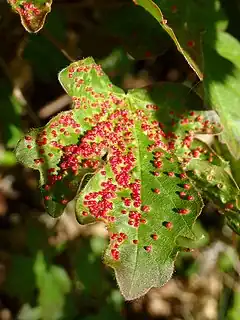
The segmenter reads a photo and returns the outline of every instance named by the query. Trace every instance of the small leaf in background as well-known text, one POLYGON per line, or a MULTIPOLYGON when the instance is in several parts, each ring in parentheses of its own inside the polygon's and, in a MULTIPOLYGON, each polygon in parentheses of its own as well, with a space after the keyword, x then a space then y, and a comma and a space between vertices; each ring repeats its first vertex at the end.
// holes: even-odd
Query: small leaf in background
POLYGON ((19 14, 20 16, 21 22, 23 26, 28 32, 32 32, 35 33, 39 31, 43 28, 45 20, 47 15, 51 10, 52 0, 8 0, 9 4, 12 6, 13 10, 19 14))
POLYGON ((209 164, 209 162, 202 160, 194 159, 187 165, 187 174, 192 180, 196 182, 197 188, 207 195, 209 199, 210 199, 222 209, 234 209, 239 210, 239 191, 238 187, 232 177, 231 174, 223 164, 219 166, 220 165, 209 164))
POLYGON ((130 3, 117 7, 113 10, 112 8, 108 10, 104 9, 103 16, 103 27, 106 33, 114 36, 119 44, 123 46, 126 51, 136 59, 146 59, 156 57, 164 53, 171 45, 171 41, 165 32, 159 26, 158 22, 140 7, 139 8, 130 3))
POLYGON ((20 118, 21 110, 21 106, 19 102, 12 94, 12 88, 8 81, 1 79, 0 83, 1 89, 0 100, 1 116, 0 118, 1 132, 5 146, 8 148, 14 148, 19 140, 22 136, 21 122, 20 118))
POLYGON ((32 307, 28 304, 24 304, 20 310, 17 317, 18 320, 38 320, 42 319, 41 316, 41 308, 39 307, 32 307))
POLYGON ((41 319, 48 320, 54 320, 61 319, 64 314, 65 299, 67 294, 71 291, 71 282, 69 277, 64 268, 59 266, 53 265, 48 265, 43 254, 40 250, 37 255, 34 267, 34 271, 36 278, 37 287, 39 291, 38 300, 39 307, 41 308, 41 319))
POLYGON ((108 319, 123 320, 124 318, 117 312, 116 312, 112 306, 107 304, 101 308, 99 313, 95 315, 85 317, 83 320, 103 320, 108 319))
POLYGON ((189 249, 194 249, 205 246, 209 241, 209 237, 208 233, 204 229, 201 224, 200 221, 196 221, 192 229, 195 236, 195 238, 193 239, 188 239, 183 237, 179 237, 177 241, 177 244, 179 244, 179 246, 189 249))
POLYGON ((218 265, 222 272, 229 272, 233 270, 238 260, 238 254, 236 250, 232 247, 228 246, 225 251, 221 252, 218 259, 218 265))
POLYGON ((234 291, 233 302, 231 307, 229 311, 228 310, 227 319, 230 320, 237 320, 239 319, 240 309, 240 291, 239 287, 236 286, 236 289, 234 291))
POLYGON ((5 150, 0 148, 0 166, 9 167, 14 166, 16 163, 16 157, 14 153, 15 152, 7 151, 5 150))
POLYGON ((229 211, 225 213, 225 214, 227 221, 228 226, 237 234, 240 235, 240 212, 235 212, 231 210, 227 210, 229 211))
POLYGON ((232 230, 238 234, 240 233, 240 192, 239 188, 232 175, 231 169, 228 162, 227 162, 220 157, 209 147, 197 139, 195 142, 194 150, 200 150, 199 155, 197 159, 193 159, 185 165, 185 169, 188 176, 193 182, 196 188, 208 199, 214 202, 214 203, 226 217, 228 225, 230 226, 232 230))
POLYGON ((105 249, 107 244, 107 242, 105 238, 96 236, 92 236, 94 237, 91 237, 90 242, 91 249, 95 256, 101 256, 105 249))
POLYGON ((16 296, 21 298, 22 302, 31 301, 33 295, 35 290, 36 284, 33 270, 34 262, 34 258, 21 255, 13 255, 9 272, 5 286, 6 290, 11 296, 15 297, 16 296), (19 277, 19 270, 25 270, 23 271, 19 277))
POLYGON ((236 159, 230 152, 226 144, 219 141, 219 139, 214 139, 213 146, 212 146, 217 154, 221 157, 228 161, 231 172, 232 175, 238 186, 240 186, 240 173, 239 169, 240 165, 240 159, 236 159))
POLYGON ((117 48, 112 51, 109 55, 102 59, 98 62, 102 67, 104 71, 108 75, 115 85, 117 85, 121 86, 123 81, 124 76, 126 76, 126 74, 130 72, 133 67, 134 60, 130 58, 128 54, 121 48, 117 48))
POLYGON ((101 297, 107 292, 109 284, 106 280, 105 271, 102 265, 101 257, 107 244, 106 239, 98 236, 95 236, 90 239, 89 243, 86 239, 82 240, 82 245, 78 249, 74 257, 74 263, 76 271, 76 279, 79 283, 80 290, 81 290, 87 295, 101 297))
POLYGON ((223 32, 218 32, 214 47, 216 48, 210 48, 208 45, 204 46, 204 55, 205 59, 204 66, 204 71, 205 77, 203 82, 206 95, 206 102, 210 104, 219 114, 224 130, 222 134, 222 139, 227 145, 231 153, 236 159, 240 159, 240 95, 239 91, 240 71, 240 59, 239 55, 240 49, 240 43, 230 35, 223 32))

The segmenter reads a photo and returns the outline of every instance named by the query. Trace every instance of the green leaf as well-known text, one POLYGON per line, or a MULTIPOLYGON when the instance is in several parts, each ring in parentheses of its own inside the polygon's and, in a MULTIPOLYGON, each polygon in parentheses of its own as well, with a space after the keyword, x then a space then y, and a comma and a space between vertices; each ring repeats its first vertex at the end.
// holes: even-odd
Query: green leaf
POLYGON ((220 253, 218 260, 218 265, 219 269, 223 272, 231 272, 233 269, 238 259, 238 254, 236 250, 232 247, 228 246, 230 247, 226 247, 224 251, 220 253))
POLYGON ((9 167, 16 165, 16 158, 15 154, 12 151, 0 150, 0 166, 9 167))
POLYGON ((70 279, 65 270, 61 267, 53 265, 48 266, 45 260, 42 252, 39 252, 37 256, 35 261, 34 270, 36 277, 37 286, 39 290, 38 303, 41 309, 41 319, 48 320, 62 319, 62 316, 64 311, 65 299, 65 295, 70 292, 71 287, 71 283, 70 279))
POLYGON ((240 306, 240 292, 239 287, 236 286, 236 290, 235 288, 234 293, 233 301, 232 305, 230 309, 227 313, 227 319, 232 320, 237 320, 239 316, 240 309, 239 304, 240 306))
POLYGON ((230 210, 225 214, 228 226, 237 234, 240 235, 240 213, 239 211, 237 212, 230 210))
POLYGON ((167 32, 174 42, 178 50, 185 58, 188 63, 198 76, 201 81, 203 78, 203 66, 202 43, 202 35, 205 34, 214 44, 214 40, 216 29, 222 29, 226 28, 226 23, 225 18, 220 9, 219 1, 214 0, 208 1, 171 0, 159 0, 154 1, 150 0, 133 0, 135 4, 141 6, 151 14, 161 25, 163 29, 167 32))
POLYGON ((9 267, 7 280, 5 284, 5 289, 11 296, 15 297, 19 297, 22 302, 26 302, 31 300, 34 294, 35 286, 35 280, 33 271, 34 259, 32 258, 21 255, 13 255, 10 268, 9 267), (25 271, 21 273, 21 276, 19 276, 19 270, 25 271))
POLYGON ((6 79, 1 79, 0 82, 1 89, 0 100, 0 107, 2 111, 0 119, 1 130, 4 142, 7 148, 14 148, 22 135, 20 116, 21 110, 21 105, 17 100, 12 94, 12 88, 10 84, 6 79))
POLYGON ((7 0, 12 7, 14 11, 18 13, 20 16, 21 22, 23 26, 28 32, 32 32, 35 33, 39 31, 43 28, 45 20, 47 15, 51 10, 52 0, 7 0))
POLYGON ((113 306, 109 304, 105 305, 105 303, 100 310, 98 314, 92 315, 87 316, 82 319, 85 320, 101 320, 110 319, 123 320, 124 318, 118 311, 114 310, 113 306))
POLYGON ((207 161, 197 159, 193 159, 190 163, 187 168, 188 168, 188 174, 193 180, 197 181, 197 187, 208 194, 210 199, 221 208, 223 209, 231 203, 236 209, 239 209, 238 200, 239 202, 239 190, 235 182, 228 171, 223 166, 219 166, 211 164, 207 161))
POLYGON ((179 247, 176 242, 179 237, 195 238, 192 227, 202 208, 202 201, 197 191, 192 187, 183 171, 182 166, 196 156, 196 150, 190 150, 196 133, 218 133, 221 129, 219 124, 209 121, 209 112, 199 111, 202 106, 200 98, 181 84, 166 84, 146 89, 131 90, 126 94, 120 89, 112 85, 108 78, 91 57, 74 63, 59 73, 59 80, 66 91, 73 99, 72 110, 61 113, 50 121, 44 128, 32 131, 20 141, 16 151, 18 159, 27 165, 41 172, 41 184, 47 209, 50 214, 57 216, 63 211, 65 206, 76 194, 76 206, 77 218, 81 224, 103 219, 106 224, 111 240, 104 259, 107 264, 114 268, 120 289, 126 299, 133 299, 147 292, 151 287, 163 285, 172 276, 174 260, 179 247))
POLYGON ((240 234, 240 190, 232 175, 229 164, 217 155, 217 154, 201 141, 195 141, 195 147, 193 143, 194 150, 200 150, 198 158, 190 160, 184 167, 188 176, 194 183, 196 188, 216 205, 225 215, 228 225, 238 234, 240 234))
POLYGON ((240 159, 240 96, 239 92, 240 70, 240 59, 239 55, 240 47, 240 43, 230 35, 223 32, 219 32, 215 44, 215 49, 212 49, 208 46, 204 46, 204 55, 205 59, 204 70, 205 75, 204 84, 206 96, 206 99, 218 113, 221 119, 221 122, 224 128, 222 136, 223 140, 227 145, 231 153, 236 159, 240 159))
POLYGON ((178 238, 177 242, 180 246, 188 249, 192 249, 201 247, 206 246, 206 245, 209 241, 209 237, 208 233, 204 229, 201 224, 199 220, 197 220, 193 227, 193 231, 195 235, 195 239, 190 239, 183 237, 179 237, 179 240, 178 238))

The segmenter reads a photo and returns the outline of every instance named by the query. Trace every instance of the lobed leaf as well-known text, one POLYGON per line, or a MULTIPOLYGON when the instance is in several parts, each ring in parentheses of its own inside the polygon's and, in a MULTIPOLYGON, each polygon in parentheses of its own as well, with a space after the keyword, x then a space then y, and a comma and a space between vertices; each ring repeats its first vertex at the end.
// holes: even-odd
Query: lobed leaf
POLYGON ((35 33, 39 31, 43 28, 47 14, 51 11, 52 0, 7 0, 10 5, 12 6, 13 10, 19 14, 20 16, 21 22, 23 26, 27 31, 31 33, 35 33))
POLYGON ((181 166, 197 156, 192 148, 196 133, 218 133, 221 129, 218 123, 210 122, 208 112, 201 111, 201 99, 181 84, 163 84, 153 88, 132 90, 127 93, 113 85, 91 57, 74 63, 59 73, 59 80, 66 91, 72 97, 73 103, 72 110, 61 113, 55 117, 43 128, 31 131, 20 141, 16 150, 17 158, 26 165, 40 171, 40 184, 45 200, 46 208, 51 215, 59 216, 68 202, 76 196, 76 213, 80 224, 101 220, 105 222, 110 235, 110 243, 105 255, 105 262, 114 269, 121 291, 126 299, 133 299, 147 292, 151 287, 163 285, 172 276, 174 260, 179 249, 178 238, 194 238, 192 227, 202 208, 202 201, 200 195, 191 184, 181 166), (191 111, 194 105, 197 110, 191 111))

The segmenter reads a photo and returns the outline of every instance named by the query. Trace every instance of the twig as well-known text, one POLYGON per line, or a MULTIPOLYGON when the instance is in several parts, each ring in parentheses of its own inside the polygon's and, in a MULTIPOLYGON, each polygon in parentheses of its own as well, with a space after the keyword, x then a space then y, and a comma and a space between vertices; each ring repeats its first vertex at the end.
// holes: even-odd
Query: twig
POLYGON ((68 105, 71 103, 71 99, 68 95, 64 94, 55 100, 49 103, 42 107, 38 113, 38 115, 41 119, 45 119, 53 115, 63 109, 68 105))
POLYGON ((42 29, 42 31, 41 31, 44 36, 58 49, 62 52, 62 54, 71 62, 73 62, 77 59, 75 59, 67 52, 62 43, 61 43, 52 36, 46 29, 42 29))
MULTIPOLYGON (((12 93, 21 103, 23 107, 25 107, 29 116, 35 125, 39 126, 40 124, 40 122, 38 118, 26 99, 25 98, 22 93, 21 89, 15 86, 13 89, 12 93)), ((7 65, 4 59, 0 56, 0 67, 4 72, 7 78, 8 78, 10 82, 14 87, 14 84, 10 73, 7 65)))

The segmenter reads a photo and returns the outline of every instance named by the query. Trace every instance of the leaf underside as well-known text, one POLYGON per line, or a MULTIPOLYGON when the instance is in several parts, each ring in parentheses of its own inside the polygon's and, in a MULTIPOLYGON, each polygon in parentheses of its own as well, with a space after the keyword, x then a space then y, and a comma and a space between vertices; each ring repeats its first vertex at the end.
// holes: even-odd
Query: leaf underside
POLYGON ((7 0, 10 5, 12 6, 13 10, 19 14, 20 16, 21 22, 23 26, 27 31, 31 33, 35 33, 39 31, 43 28, 46 18, 47 14, 51 11, 52 0, 7 0))
POLYGON ((112 84, 99 65, 90 57, 81 61, 73 63, 59 74, 60 82, 73 101, 72 110, 61 113, 55 117, 43 128, 30 131, 19 143, 16 152, 18 160, 27 166, 40 171, 40 183, 47 211, 53 216, 59 216, 69 201, 76 197, 76 216, 80 223, 90 223, 94 221, 104 221, 109 232, 110 242, 105 254, 104 261, 115 270, 116 276, 121 292, 128 301, 142 295, 152 287, 161 286, 169 280, 173 272, 173 264, 179 247, 176 243, 178 237, 194 239, 192 227, 202 208, 202 199, 184 171, 190 171, 189 167, 194 159, 201 159, 207 162, 210 166, 221 161, 207 150, 203 144, 194 139, 196 134, 215 134, 221 131, 220 125, 211 121, 211 113, 201 111, 201 99, 180 84, 164 84, 152 88, 132 90, 126 94, 120 89, 112 84))

